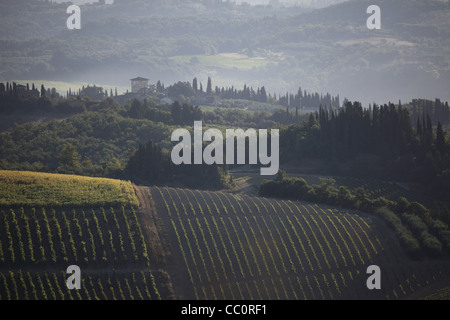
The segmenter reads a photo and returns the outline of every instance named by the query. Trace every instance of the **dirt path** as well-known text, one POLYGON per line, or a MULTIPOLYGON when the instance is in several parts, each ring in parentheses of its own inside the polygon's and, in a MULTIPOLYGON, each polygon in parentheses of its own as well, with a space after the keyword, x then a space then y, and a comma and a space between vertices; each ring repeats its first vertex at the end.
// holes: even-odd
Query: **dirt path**
POLYGON ((144 226, 145 237, 149 240, 150 245, 149 252, 153 268, 157 267, 165 270, 169 275, 174 296, 178 299, 183 299, 186 293, 184 288, 189 287, 188 278, 183 277, 184 269, 184 265, 179 260, 180 252, 174 252, 170 245, 171 241, 167 232, 164 228, 164 217, 159 216, 149 187, 133 185, 140 204, 137 212, 144 226))
POLYGON ((151 248, 149 248, 150 259, 153 265, 158 265, 163 266, 171 255, 171 252, 169 247, 164 240, 164 231, 161 225, 152 197, 149 187, 146 187, 133 185, 140 204, 138 210, 139 216, 142 220, 144 226, 143 231, 150 244, 151 248))

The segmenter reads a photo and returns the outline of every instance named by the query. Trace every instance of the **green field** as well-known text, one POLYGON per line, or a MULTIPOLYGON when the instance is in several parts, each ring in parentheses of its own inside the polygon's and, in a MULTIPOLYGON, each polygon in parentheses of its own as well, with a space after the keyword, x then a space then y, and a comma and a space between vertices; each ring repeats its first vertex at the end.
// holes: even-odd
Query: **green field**
POLYGON ((69 206, 73 207, 86 206, 92 207, 125 205, 137 206, 138 202, 132 186, 130 182, 101 178, 94 178, 69 175, 14 171, 0 171, 0 206, 69 206))
POLYGON ((178 64, 189 64, 198 65, 204 67, 209 67, 231 69, 236 69, 246 71, 248 71, 254 68, 264 68, 271 64, 277 63, 276 60, 260 57, 249 57, 245 55, 232 53, 228 54, 202 55, 192 55, 174 56, 169 59, 178 64))
MULTIPOLYGON (((280 110, 285 111, 285 107, 278 104, 266 103, 255 101, 246 100, 240 99, 223 99, 215 105, 201 105, 199 106, 204 112, 209 111, 213 112, 218 110, 216 108, 222 108, 221 112, 234 111, 239 110, 243 113, 242 116, 245 117, 250 113, 262 112, 266 112, 273 113, 280 110)), ((299 115, 304 115, 310 113, 310 111, 298 110, 299 115)))

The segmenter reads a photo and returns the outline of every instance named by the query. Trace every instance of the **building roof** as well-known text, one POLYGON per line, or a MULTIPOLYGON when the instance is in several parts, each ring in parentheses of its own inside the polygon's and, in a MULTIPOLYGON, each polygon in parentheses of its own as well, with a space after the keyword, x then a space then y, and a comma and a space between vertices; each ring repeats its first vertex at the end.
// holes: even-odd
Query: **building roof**
POLYGON ((150 80, 142 77, 136 77, 138 78, 130 79, 132 81, 146 81, 150 80))

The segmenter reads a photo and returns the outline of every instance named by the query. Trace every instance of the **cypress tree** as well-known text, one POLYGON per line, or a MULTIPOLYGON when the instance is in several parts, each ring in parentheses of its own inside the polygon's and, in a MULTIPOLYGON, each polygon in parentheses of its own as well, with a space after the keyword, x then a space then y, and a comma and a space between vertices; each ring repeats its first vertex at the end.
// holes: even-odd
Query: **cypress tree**
POLYGON ((440 122, 438 122, 438 124, 436 134, 436 148, 441 154, 442 155, 444 153, 445 149, 445 134, 442 128, 442 126, 440 122))
POLYGON ((417 135, 420 137, 422 137, 423 133, 423 128, 420 120, 418 116, 417 120, 417 124, 416 127, 417 135))
POLYGON ((212 92, 212 81, 210 77, 208 77, 207 88, 207 94, 211 94, 212 92))
POLYGON ((426 124, 425 120, 426 122, 425 114, 426 113, 422 112, 422 123, 423 133, 423 137, 425 136, 426 130, 426 124))
POLYGON ((429 114, 427 114, 426 123, 426 127, 424 128, 425 134, 425 145, 428 151, 431 148, 433 136, 433 131, 432 122, 431 118, 429 114))
POLYGON ((264 86, 263 86, 260 91, 261 101, 262 102, 266 103, 267 101, 267 94, 264 86))

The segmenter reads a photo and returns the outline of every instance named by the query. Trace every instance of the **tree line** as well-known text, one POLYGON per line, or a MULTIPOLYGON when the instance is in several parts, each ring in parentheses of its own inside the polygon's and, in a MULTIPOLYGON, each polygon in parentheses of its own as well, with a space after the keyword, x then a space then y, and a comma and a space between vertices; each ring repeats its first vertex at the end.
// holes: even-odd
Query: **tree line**
POLYGON ((170 153, 168 150, 163 149, 158 145, 149 140, 146 144, 140 144, 136 152, 130 158, 127 163, 122 175, 136 182, 154 185, 172 185, 196 188, 219 189, 228 187, 229 180, 228 177, 228 170, 227 166, 214 165, 210 166, 204 165, 181 165, 177 166, 172 163, 170 153))
MULTIPOLYGON (((121 105, 111 96, 99 102, 85 97, 54 98, 47 96, 48 90, 42 87, 39 98, 19 100, 27 110, 49 110, 79 114, 60 123, 52 122, 47 125, 30 125, 13 127, 11 135, 0 134, 2 149, 0 153, 1 167, 6 169, 66 172, 70 171, 80 174, 115 177, 127 164, 128 159, 139 148, 139 143, 144 144, 150 139, 164 149, 170 149, 169 135, 174 126, 191 126, 194 121, 203 121, 208 124, 261 128, 280 127, 280 163, 298 165, 309 159, 317 159, 325 164, 319 170, 326 174, 374 177, 390 180, 417 182, 422 184, 424 192, 443 200, 448 199, 450 187, 450 146, 442 124, 433 125, 432 115, 422 113, 412 125, 409 106, 389 104, 379 105, 375 104, 366 110, 359 102, 344 101, 343 108, 321 107, 315 112, 306 117, 287 108, 271 113, 219 108, 215 111, 204 111, 200 108, 187 103, 159 104, 150 100, 142 101, 135 99, 121 105), (69 171, 63 160, 65 151, 73 152, 69 145, 75 146, 81 157, 69 171)), ((1 88, 0 100, 14 98, 14 84, 8 84, 1 88)), ((437 110, 445 109, 445 104, 441 103, 437 110)), ((94 91, 100 92, 99 86, 94 91)))
POLYGON ((83 86, 78 91, 67 90, 65 97, 57 92, 56 88, 47 88, 42 84, 38 90, 34 83, 30 86, 29 84, 23 85, 13 82, 11 83, 7 82, 5 83, 0 83, 0 114, 12 114, 17 112, 34 113, 51 113, 74 114, 85 112, 90 110, 93 105, 100 103, 109 97, 113 98, 118 98, 117 89, 113 92, 112 88, 109 92, 101 87, 94 85, 83 86))
POLYGON ((386 221, 399 238, 400 242, 410 256, 414 258, 421 258, 425 256, 437 257, 446 256, 450 253, 450 231, 448 227, 449 215, 445 216, 445 223, 435 214, 435 210, 430 210, 417 202, 410 202, 401 196, 396 202, 382 197, 370 199, 366 191, 361 187, 353 192, 344 186, 334 187, 335 179, 321 179, 319 184, 310 186, 303 178, 290 177, 281 169, 274 180, 266 180, 259 186, 259 195, 266 197, 273 197, 322 203, 372 213, 386 221))
POLYGON ((434 126, 438 125, 440 123, 445 126, 450 123, 450 110, 447 100, 445 103, 436 97, 435 102, 427 99, 413 99, 412 102, 407 105, 412 123, 416 122, 420 118, 425 118, 425 114, 429 116, 431 121, 434 126))
POLYGON ((313 159, 324 159, 328 164, 328 173, 339 174, 346 173, 352 175, 383 178, 389 180, 394 180, 418 182, 424 185, 429 193, 444 200, 448 199, 450 168, 450 145, 440 121, 435 130, 430 116, 426 115, 417 122, 417 128, 411 124, 409 111, 401 105, 396 106, 392 103, 379 106, 375 104, 368 109, 364 109, 360 103, 346 101, 344 106, 337 111, 322 108, 317 112, 311 114, 308 120, 298 125, 283 126, 280 133, 280 151, 282 163, 298 163, 306 158, 313 159))
POLYGON ((296 93, 287 92, 283 94, 272 94, 267 92, 265 86, 254 88, 245 84, 241 90, 233 86, 229 87, 225 87, 213 86, 211 77, 208 77, 206 88, 204 88, 202 83, 195 78, 190 82, 184 82, 180 81, 167 87, 159 80, 156 82, 156 93, 165 94, 170 97, 181 102, 195 102, 212 103, 217 99, 222 100, 235 99, 239 99, 264 103, 268 103, 294 110, 294 109, 301 110, 317 109, 321 106, 336 109, 340 107, 340 100, 339 95, 333 96, 327 92, 325 95, 314 92, 308 92, 300 87, 296 93))

